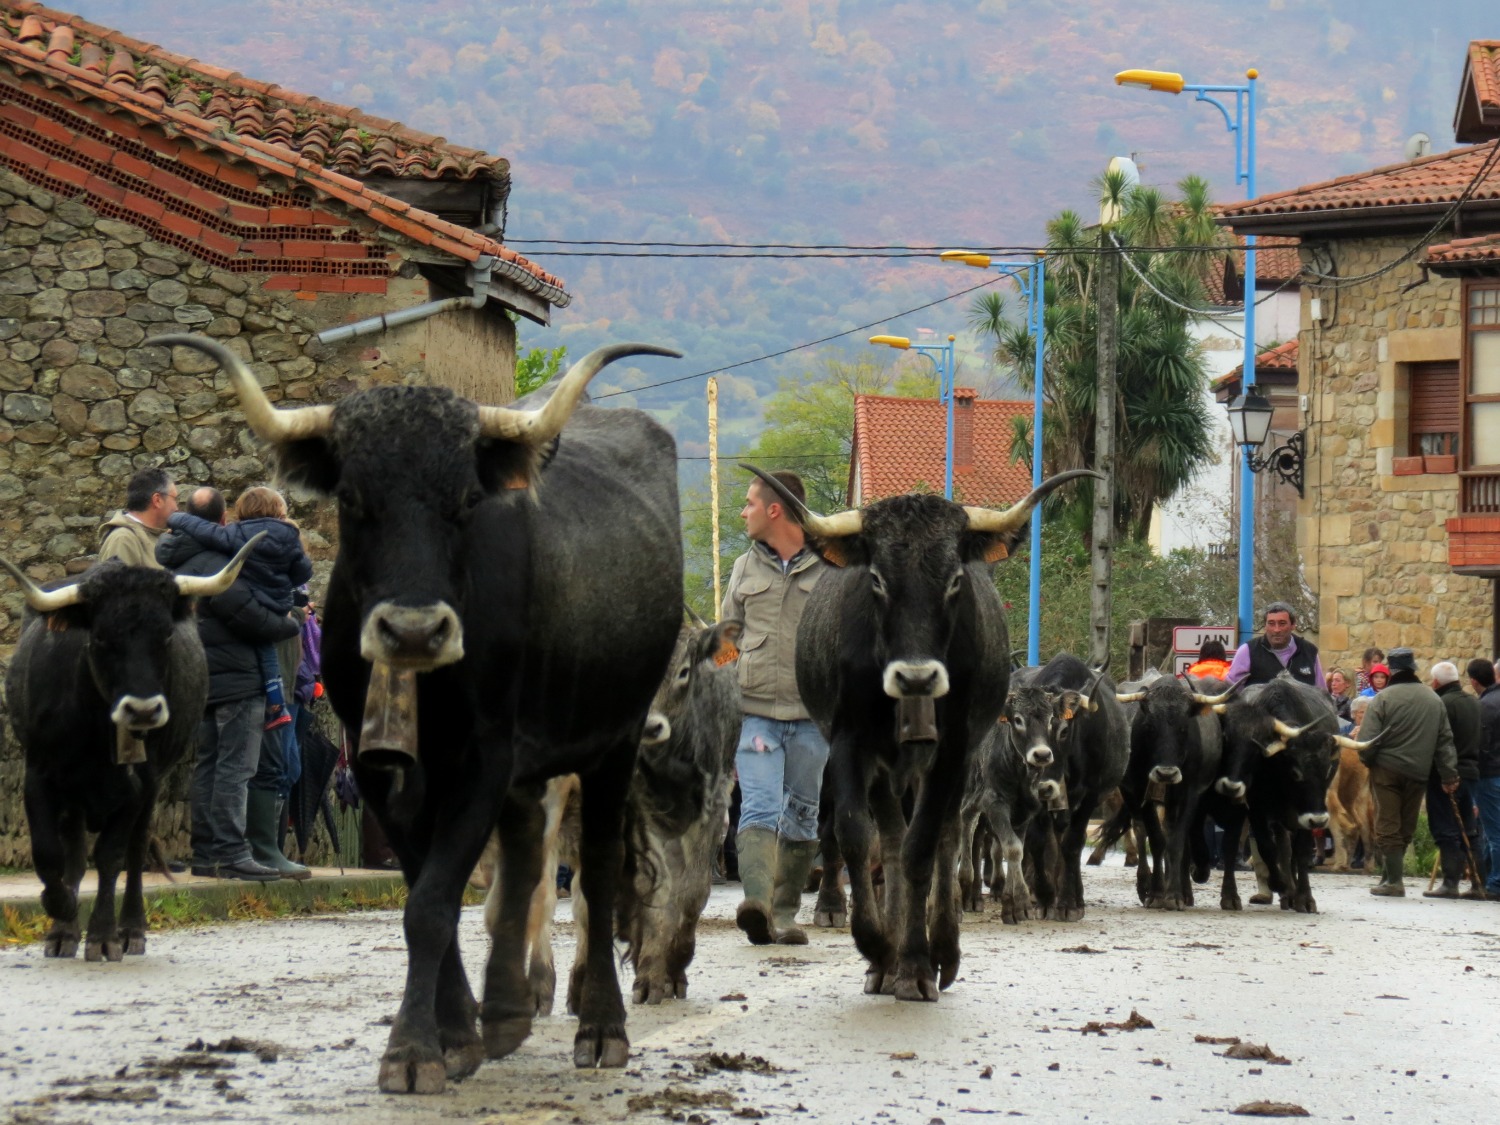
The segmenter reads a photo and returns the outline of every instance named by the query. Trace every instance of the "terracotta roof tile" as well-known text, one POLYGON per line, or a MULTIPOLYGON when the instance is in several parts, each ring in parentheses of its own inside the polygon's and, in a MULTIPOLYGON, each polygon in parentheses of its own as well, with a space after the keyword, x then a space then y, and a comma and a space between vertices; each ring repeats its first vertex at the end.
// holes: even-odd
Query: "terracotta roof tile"
MULTIPOLYGON (((1223 222, 1241 227, 1250 226, 1240 220, 1282 215, 1290 216, 1333 211, 1370 211, 1387 208, 1416 208, 1437 210, 1458 200, 1493 152, 1493 145, 1487 144, 1446 152, 1267 195, 1246 202, 1226 205, 1221 212, 1223 222)), ((1475 202, 1500 200, 1500 166, 1495 166, 1468 198, 1475 202)))
MULTIPOLYGON (((396 146, 395 154, 386 153, 378 168, 366 166, 361 144, 340 160, 341 171, 389 174, 393 163, 402 175, 436 179, 489 179, 508 185, 510 164, 504 158, 461 146, 342 105, 326 102, 244 77, 228 69, 187 58, 69 14, 46 8, 30 0, 0 0, 0 38, 22 46, 44 46, 48 61, 66 63, 78 49, 83 69, 103 72, 106 66, 124 86, 122 54, 132 70, 160 68, 160 77, 151 88, 187 114, 208 120, 217 117, 236 121, 236 128, 266 139, 280 109, 293 110, 292 122, 283 121, 274 141, 296 153, 302 153, 302 135, 321 124, 331 124, 338 133, 390 133, 396 146), (254 106, 260 121, 243 127, 235 115, 247 102, 254 106), (175 91, 160 89, 161 81, 178 87, 175 91)), ((324 156, 305 154, 321 164, 324 156)))
MULTIPOLYGON (((1256 358, 1256 373, 1281 372, 1296 372, 1298 368, 1298 339, 1294 338, 1259 353, 1256 358)), ((1229 384, 1237 382, 1243 373, 1243 362, 1226 374, 1212 381, 1211 388, 1216 391, 1229 384)))
MULTIPOLYGON (((1294 236, 1261 235, 1257 245, 1257 286, 1275 286, 1299 276, 1302 271, 1299 250, 1301 240, 1294 236)), ((1244 265, 1244 236, 1233 235, 1238 249, 1231 252, 1227 263, 1220 263, 1223 268, 1210 270, 1205 278, 1206 295, 1209 303, 1218 306, 1238 306, 1242 304, 1244 265), (1233 269, 1234 288, 1241 292, 1231 300, 1226 291, 1227 269, 1233 269)))
POLYGON ((1477 142, 1500 136, 1500 40, 1476 40, 1470 42, 1454 118, 1455 138, 1461 142, 1477 142))
MULTIPOLYGON (((943 488, 946 436, 946 408, 936 399, 856 395, 852 459, 858 464, 861 495, 849 498, 856 504, 911 491, 919 485, 940 494, 943 488)), ((956 396, 973 404, 972 459, 966 468, 962 451, 955 446, 954 499, 977 505, 1010 505, 1030 490, 1030 467, 1010 460, 1013 418, 1031 416, 1031 402, 976 399, 972 390, 959 388, 956 396)))
POLYGON ((1433 267, 1487 265, 1500 269, 1500 233, 1485 236, 1460 239, 1429 246, 1426 251, 1425 264, 1433 267))

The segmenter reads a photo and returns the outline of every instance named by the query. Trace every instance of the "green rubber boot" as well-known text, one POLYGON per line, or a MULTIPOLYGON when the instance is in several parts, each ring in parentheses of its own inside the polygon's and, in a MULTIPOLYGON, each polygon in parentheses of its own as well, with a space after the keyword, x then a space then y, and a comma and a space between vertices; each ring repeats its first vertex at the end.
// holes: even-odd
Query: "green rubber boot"
POLYGON ((300 881, 310 879, 312 874, 309 868, 288 859, 282 854, 278 843, 280 822, 283 805, 278 793, 251 788, 247 792, 246 837, 256 862, 279 873, 282 877, 300 881))
POLYGON ((819 850, 819 841, 792 841, 782 838, 779 843, 778 863, 772 899, 775 939, 779 944, 794 945, 805 945, 809 942, 805 931, 796 924, 796 916, 801 904, 802 895, 819 850))
POLYGON ((1373 895, 1384 897, 1405 897, 1404 876, 1404 864, 1405 848, 1389 849, 1383 854, 1384 866, 1382 881, 1368 891, 1373 895))
POLYGON ((736 923, 754 945, 771 944, 774 939, 770 903, 777 866, 777 833, 764 827, 751 827, 739 832, 737 838, 739 870, 745 899, 737 907, 736 923))

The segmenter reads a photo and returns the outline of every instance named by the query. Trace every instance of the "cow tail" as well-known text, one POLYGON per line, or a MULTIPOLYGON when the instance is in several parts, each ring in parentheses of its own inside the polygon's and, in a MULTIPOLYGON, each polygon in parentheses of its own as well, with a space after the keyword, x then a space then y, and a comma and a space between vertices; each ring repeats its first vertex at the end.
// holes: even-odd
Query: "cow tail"
POLYGON ((1089 860, 1091 864, 1095 863, 1093 856, 1098 856, 1101 860, 1132 827, 1132 811, 1128 802, 1122 802, 1118 809, 1101 827, 1099 841, 1089 860))

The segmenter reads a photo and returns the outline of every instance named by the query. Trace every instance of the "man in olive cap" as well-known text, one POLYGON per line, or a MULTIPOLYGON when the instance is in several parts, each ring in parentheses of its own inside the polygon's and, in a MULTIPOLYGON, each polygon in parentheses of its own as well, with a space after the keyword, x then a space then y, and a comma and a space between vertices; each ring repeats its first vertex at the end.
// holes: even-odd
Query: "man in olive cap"
POLYGON ((1414 651, 1404 647, 1390 650, 1387 663, 1392 672, 1388 686, 1373 698, 1360 729, 1360 740, 1377 744, 1359 752, 1362 760, 1369 767, 1370 783, 1376 807, 1376 848, 1383 860, 1382 881, 1370 891, 1376 896, 1404 897, 1403 868, 1405 852, 1413 837, 1429 774, 1435 770, 1443 792, 1450 795, 1458 788, 1459 780, 1453 735, 1443 701, 1418 678, 1414 651))

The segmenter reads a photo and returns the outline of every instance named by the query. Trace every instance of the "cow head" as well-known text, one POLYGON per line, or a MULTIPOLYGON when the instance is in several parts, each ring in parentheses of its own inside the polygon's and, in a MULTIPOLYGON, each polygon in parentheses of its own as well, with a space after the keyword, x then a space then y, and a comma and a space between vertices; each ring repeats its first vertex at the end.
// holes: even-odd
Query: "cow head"
POLYGON ((89 569, 78 583, 44 591, 11 562, 0 557, 0 564, 23 589, 28 607, 45 619, 45 628, 54 633, 76 632, 88 638, 84 653, 90 677, 122 741, 163 727, 170 719, 168 699, 173 634, 191 612, 191 598, 221 594, 234 582, 246 558, 265 533, 255 535, 221 571, 211 577, 175 576, 166 571, 109 561, 89 569))
POLYGON ((369 662, 425 672, 463 659, 464 641, 460 617, 467 577, 466 531, 477 509, 495 495, 536 486, 562 429, 594 375, 611 361, 639 354, 678 356, 677 352, 641 343, 598 348, 572 367, 540 409, 526 410, 478 405, 442 387, 376 386, 329 405, 282 409, 272 406, 245 362, 219 342, 198 336, 170 335, 151 341, 157 345, 190 347, 217 359, 234 385, 247 422, 258 437, 274 446, 281 479, 337 499, 339 512, 339 573, 360 609, 360 654, 369 662))
POLYGON ((1055 757, 1054 738, 1056 716, 1059 702, 1053 694, 1041 688, 1028 686, 1013 687, 1010 692, 1000 721, 1005 725, 1012 746, 1026 764, 1034 770, 1041 771, 1052 765, 1055 757))
POLYGON ((1138 691, 1116 694, 1121 704, 1134 703, 1139 705, 1132 724, 1131 746, 1143 745, 1151 747, 1153 764, 1149 777, 1150 781, 1167 786, 1182 782, 1188 757, 1195 747, 1197 718, 1206 711, 1224 703, 1231 693, 1210 696, 1189 690, 1180 680, 1162 676, 1138 691))
POLYGON ((968 564, 1004 560, 1024 535, 1034 507, 1058 485, 1094 472, 1076 469, 1050 478, 1012 508, 1003 511, 963 506, 931 494, 909 494, 876 501, 864 508, 823 517, 812 513, 771 476, 750 465, 742 465, 775 492, 803 529, 810 547, 832 566, 862 568, 867 575, 876 619, 877 658, 883 666, 882 687, 886 695, 899 700, 940 698, 949 691, 949 672, 944 659, 961 606, 971 603, 968 564))

